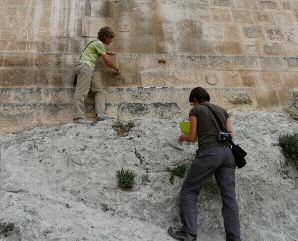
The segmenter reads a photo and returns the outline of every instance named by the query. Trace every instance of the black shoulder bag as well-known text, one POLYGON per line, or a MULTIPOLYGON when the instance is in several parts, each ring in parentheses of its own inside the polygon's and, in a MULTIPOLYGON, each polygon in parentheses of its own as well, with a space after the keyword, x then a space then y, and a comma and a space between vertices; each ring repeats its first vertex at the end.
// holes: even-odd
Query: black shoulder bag
POLYGON ((232 152, 233 152, 234 157, 237 168, 241 168, 245 166, 246 164, 245 156, 248 154, 240 147, 241 146, 235 144, 232 139, 232 136, 228 133, 226 129, 223 125, 216 112, 209 106, 205 104, 202 104, 207 107, 208 112, 211 118, 214 123, 219 134, 218 138, 220 142, 221 141, 227 141, 230 143, 232 152))

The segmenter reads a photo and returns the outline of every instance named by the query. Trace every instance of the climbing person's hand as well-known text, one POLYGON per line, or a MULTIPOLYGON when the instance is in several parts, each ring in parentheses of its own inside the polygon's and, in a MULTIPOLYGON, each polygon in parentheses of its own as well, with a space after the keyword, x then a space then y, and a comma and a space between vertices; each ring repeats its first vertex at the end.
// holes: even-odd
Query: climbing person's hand
POLYGON ((184 135, 180 135, 178 141, 180 145, 184 142, 182 141, 185 141, 185 136, 184 135))
POLYGON ((113 56, 117 54, 114 52, 109 51, 108 53, 107 51, 107 54, 113 56))
POLYGON ((120 74, 119 69, 115 69, 113 72, 113 75, 119 75, 120 74))

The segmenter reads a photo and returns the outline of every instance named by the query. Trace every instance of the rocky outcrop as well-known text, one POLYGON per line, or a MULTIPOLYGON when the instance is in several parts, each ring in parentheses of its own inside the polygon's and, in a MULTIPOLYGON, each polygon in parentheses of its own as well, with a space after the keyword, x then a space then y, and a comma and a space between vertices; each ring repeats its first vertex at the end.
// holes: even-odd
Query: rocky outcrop
MULTIPOLYGON (((70 241, 78 240, 99 241, 131 241, 135 240, 166 241, 173 240, 166 235, 166 227, 173 223, 178 223, 178 195, 183 179, 176 178, 172 186, 169 181, 170 175, 168 169, 179 163, 191 164, 197 146, 190 144, 183 144, 179 150, 168 143, 176 142, 179 133, 178 124, 179 119, 168 120, 164 119, 144 119, 134 121, 135 128, 131 124, 124 135, 118 136, 113 121, 105 121, 93 126, 86 126, 70 124, 48 127, 38 127, 32 130, 17 134, 1 135, 0 196, 0 240, 19 240, 30 241, 34 240, 51 241, 57 240, 70 241), (117 188, 116 171, 122 168, 132 169, 136 174, 136 183, 132 191, 128 193, 117 188)), ((297 227, 298 223, 298 190, 295 186, 296 171, 295 167, 287 166, 278 144, 279 135, 289 133, 298 132, 298 123, 280 113, 255 112, 239 113, 230 113, 237 132, 236 142, 241 144, 248 151, 247 167, 236 171, 237 181, 237 191, 241 222, 243 241, 296 241, 298 237, 297 227)), ((199 212, 199 221, 198 240, 212 241, 224 239, 220 197, 215 181, 211 180, 203 189, 198 202, 199 212)))

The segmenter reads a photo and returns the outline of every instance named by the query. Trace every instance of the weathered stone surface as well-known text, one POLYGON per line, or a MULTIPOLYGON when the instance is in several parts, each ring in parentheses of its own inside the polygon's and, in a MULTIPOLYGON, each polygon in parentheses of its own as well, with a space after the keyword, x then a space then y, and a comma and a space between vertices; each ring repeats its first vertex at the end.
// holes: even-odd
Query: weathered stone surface
POLYGON ((232 6, 232 1, 230 0, 213 0, 213 4, 217 6, 221 6, 230 7, 232 6))
POLYGON ((219 54, 230 55, 237 55, 237 56, 242 54, 242 45, 238 42, 221 42, 215 46, 215 48, 218 52, 219 54))
POLYGON ((233 18, 236 23, 244 23, 249 24, 247 23, 252 23, 252 18, 250 12, 251 11, 243 10, 232 10, 233 18))
POLYGON ((285 109, 293 119, 298 120, 298 90, 294 89, 295 90, 290 91, 290 106, 286 108, 285 109))
POLYGON ((275 43, 276 44, 264 45, 263 49, 264 53, 264 54, 269 55, 277 55, 275 56, 282 55, 286 55, 286 52, 284 48, 281 44, 275 43))
POLYGON ((144 117, 153 117, 166 118, 177 117, 181 115, 181 111, 177 103, 154 103, 150 104, 140 103, 129 103, 123 102, 125 103, 120 103, 118 106, 118 116, 122 119, 129 119, 137 117, 135 116, 144 117))
POLYGON ((255 19, 257 22, 264 23, 274 23, 273 20, 272 14, 269 12, 262 11, 259 11, 255 12, 255 19))
POLYGON ((280 28, 267 28, 266 30, 267 38, 270 40, 282 41, 284 38, 284 36, 280 28))
MULTIPOLYGON (((9 230, 13 229, 5 239, 30 241, 35 240, 50 241, 60 239, 70 241, 77 240, 100 241, 168 241, 172 240, 166 233, 166 228, 170 225, 179 223, 179 191, 184 179, 175 178, 174 185, 170 185, 168 168, 182 162, 189 166, 195 156, 196 144, 183 144, 180 151, 169 145, 169 140, 175 142, 179 134, 178 119, 165 120, 157 119, 144 119, 135 121, 135 127, 129 132, 127 137, 119 137, 112 127, 114 121, 105 121, 93 126, 71 124, 49 127, 40 127, 16 135, 0 135, 1 154, 0 223, 9 230), (117 187, 116 172, 122 168, 130 168, 136 173, 135 184, 131 192, 124 192, 117 187)), ((297 189, 294 189, 297 173, 294 166, 286 166, 286 162, 277 143, 280 135, 298 132, 297 122, 280 113, 259 112, 234 112, 230 113, 236 132, 236 141, 248 151, 247 166, 242 170, 236 170, 236 190, 240 213, 242 241, 296 241, 297 234, 297 189)), ((198 202, 198 235, 202 241, 225 240, 221 211, 222 202, 215 180, 211 179, 201 190, 198 202)))
POLYGON ((241 88, 243 89, 228 89, 224 90, 224 94, 223 94, 226 99, 228 99, 229 102, 236 105, 240 104, 249 105, 253 103, 252 98, 252 94, 250 90, 248 90, 241 88))
POLYGON ((260 26, 250 26, 248 27, 244 27, 243 30, 244 33, 247 38, 263 38, 264 36, 262 30, 260 26))
POLYGON ((231 22, 232 20, 231 12, 229 10, 225 9, 212 9, 211 11, 213 20, 217 22, 231 22))
POLYGON ((279 105, 288 106, 289 104, 289 91, 280 89, 281 90, 270 90, 270 91, 263 89, 257 89, 256 92, 256 96, 257 102, 260 107, 266 108, 274 106, 281 106, 279 105))
POLYGON ((263 9, 275 9, 279 6, 278 5, 276 1, 268 0, 260 0, 259 3, 260 3, 260 7, 263 9))

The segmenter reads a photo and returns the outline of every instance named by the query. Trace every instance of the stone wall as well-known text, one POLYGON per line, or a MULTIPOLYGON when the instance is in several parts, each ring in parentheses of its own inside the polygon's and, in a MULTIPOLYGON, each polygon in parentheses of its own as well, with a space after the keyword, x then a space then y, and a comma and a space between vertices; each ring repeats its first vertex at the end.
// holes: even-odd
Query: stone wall
MULTIPOLYGON (((94 75, 94 81, 98 81, 108 88, 107 109, 109 114, 123 118, 135 116, 135 104, 147 113, 154 113, 156 106, 163 106, 162 116, 176 105, 174 113, 186 113, 188 109, 187 97, 191 88, 199 85, 208 88, 215 103, 220 103, 231 109, 280 108, 289 105, 292 94, 298 86, 298 2, 293 0, 150 0, 0 0, 0 89, 1 93, 0 110, 0 131, 12 131, 22 129, 40 123, 55 123, 68 121, 72 118, 73 67, 79 56, 80 52, 88 42, 96 37, 99 28, 106 25, 111 26, 117 34, 115 40, 110 48, 118 53, 114 61, 120 67, 121 75, 116 78, 99 62, 94 75)), ((91 118, 93 114, 92 104, 88 109, 91 118)), ((88 102, 92 103, 92 98, 88 102)))

